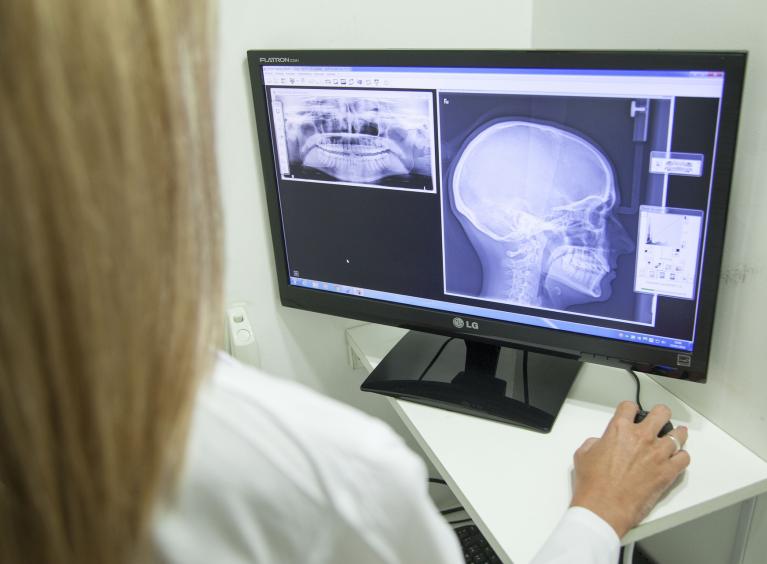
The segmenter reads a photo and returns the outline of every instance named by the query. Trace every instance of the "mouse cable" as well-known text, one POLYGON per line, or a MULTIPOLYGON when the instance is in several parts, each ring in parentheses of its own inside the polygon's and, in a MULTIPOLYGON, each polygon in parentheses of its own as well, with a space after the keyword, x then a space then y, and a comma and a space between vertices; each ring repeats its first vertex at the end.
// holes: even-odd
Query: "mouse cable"
POLYGON ((640 410, 644 411, 640 401, 640 382, 638 376, 632 369, 628 368, 626 370, 632 375, 636 382, 636 402, 640 410))
POLYGON ((417 380, 419 381, 423 380, 423 378, 439 357, 445 348, 455 337, 450 337, 443 343, 431 361, 423 371, 417 380))

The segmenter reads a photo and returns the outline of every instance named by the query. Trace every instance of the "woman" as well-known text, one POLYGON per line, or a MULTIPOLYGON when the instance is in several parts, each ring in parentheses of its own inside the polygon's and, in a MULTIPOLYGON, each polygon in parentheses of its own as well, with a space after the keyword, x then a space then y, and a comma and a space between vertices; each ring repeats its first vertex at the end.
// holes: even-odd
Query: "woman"
MULTIPOLYGON (((222 304, 220 215, 215 173, 211 111, 212 17, 206 4, 164 0, 51 2, 47 0, 10 0, 0 4, 0 374, 0 561, 12 563, 134 563, 157 559, 172 562, 459 562, 461 557, 451 533, 427 498, 422 465, 387 428, 352 410, 296 386, 260 375, 214 354, 222 304)), ((592 559, 610 559, 617 552, 618 538, 640 520, 690 459, 653 434, 671 414, 659 407, 640 425, 633 425, 634 404, 621 405, 602 439, 589 439, 576 455, 576 485, 572 508, 539 556, 540 562, 572 557, 568 534, 580 537, 574 546, 592 559)), ((687 430, 674 430, 683 444, 687 430)))

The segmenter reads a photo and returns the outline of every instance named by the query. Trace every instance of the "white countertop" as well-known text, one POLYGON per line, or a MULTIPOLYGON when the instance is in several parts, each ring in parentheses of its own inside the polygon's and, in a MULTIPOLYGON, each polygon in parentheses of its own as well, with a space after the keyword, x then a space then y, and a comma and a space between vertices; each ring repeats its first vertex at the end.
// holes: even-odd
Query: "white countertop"
MULTIPOLYGON (((504 561, 520 564, 529 562, 550 533, 569 504, 571 491, 572 454, 587 437, 601 435, 617 404, 624 399, 634 399, 635 383, 625 371, 585 363, 575 382, 551 432, 544 434, 505 424, 392 398, 392 405, 452 490, 504 561)), ((642 404, 647 410, 657 403, 664 403, 672 409, 674 425, 683 424, 689 427, 688 451, 693 462, 677 483, 641 524, 621 539, 624 544, 638 540, 767 491, 767 463, 647 376, 640 374, 642 404)), ((370 372, 406 332, 402 329, 370 324, 347 330, 349 351, 370 372)))

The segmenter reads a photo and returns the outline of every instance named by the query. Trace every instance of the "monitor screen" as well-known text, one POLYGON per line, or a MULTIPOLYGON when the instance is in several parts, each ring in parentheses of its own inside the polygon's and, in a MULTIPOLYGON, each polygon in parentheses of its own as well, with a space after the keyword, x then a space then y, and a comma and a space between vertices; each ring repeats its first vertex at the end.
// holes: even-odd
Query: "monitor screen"
POLYGON ((283 302, 298 307, 408 327, 566 353, 597 362, 616 362, 654 373, 704 380, 710 344, 745 55, 729 53, 423 52, 250 52, 257 124, 283 302))

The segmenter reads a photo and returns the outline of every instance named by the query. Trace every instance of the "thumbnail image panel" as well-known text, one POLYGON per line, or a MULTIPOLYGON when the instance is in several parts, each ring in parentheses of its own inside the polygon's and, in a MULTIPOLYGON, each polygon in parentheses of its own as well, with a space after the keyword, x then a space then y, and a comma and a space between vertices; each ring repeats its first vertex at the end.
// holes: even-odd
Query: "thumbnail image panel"
POLYGON ((635 291, 693 300, 694 295, 702 233, 703 213, 698 210, 645 206, 641 206, 639 228, 635 291))
POLYGON ((436 192, 433 101, 431 92, 415 92, 371 90, 313 89, 280 89, 271 89, 272 116, 281 178, 293 180, 436 192))
POLYGON ((448 294, 543 310, 551 310, 621 321, 652 324, 651 308, 638 309, 634 283, 637 216, 640 202, 657 201, 662 192, 650 190, 646 164, 649 152, 664 146, 669 131, 668 102, 653 106, 660 116, 644 143, 637 143, 630 99, 623 98, 440 93, 440 127, 442 139, 444 288, 448 294))

